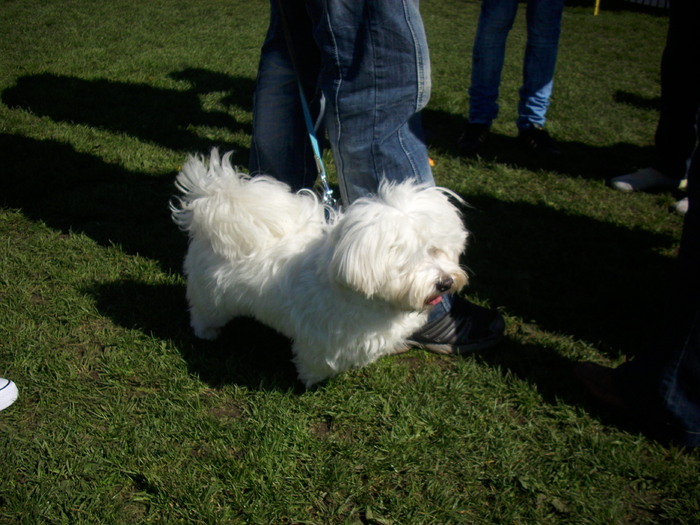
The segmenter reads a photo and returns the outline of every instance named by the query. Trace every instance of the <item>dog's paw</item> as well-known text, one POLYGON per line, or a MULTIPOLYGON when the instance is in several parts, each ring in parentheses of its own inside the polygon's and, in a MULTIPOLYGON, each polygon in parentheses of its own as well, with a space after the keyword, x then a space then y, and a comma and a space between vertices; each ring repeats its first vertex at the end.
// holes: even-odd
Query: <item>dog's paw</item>
POLYGON ((207 327, 193 327, 195 336, 200 339, 212 341, 218 338, 221 332, 221 328, 207 327))

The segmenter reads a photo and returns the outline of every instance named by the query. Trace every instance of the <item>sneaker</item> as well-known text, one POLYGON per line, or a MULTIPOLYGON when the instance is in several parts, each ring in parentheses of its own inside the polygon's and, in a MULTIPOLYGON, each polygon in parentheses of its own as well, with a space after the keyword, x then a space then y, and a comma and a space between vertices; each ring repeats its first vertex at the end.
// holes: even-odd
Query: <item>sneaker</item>
POLYGON ((539 154, 543 154, 551 156, 558 156, 562 154, 558 144, 541 125, 533 125, 527 128, 519 130, 518 137, 519 142, 526 148, 531 151, 539 154))
POLYGON ((430 321, 418 332, 412 335, 408 340, 408 344, 423 349, 442 354, 462 354, 489 348, 497 344, 502 338, 505 326, 504 320, 499 312, 478 306, 460 297, 455 295, 450 311, 441 318, 430 321))
POLYGON ((683 182, 665 175, 656 169, 651 167, 647 167, 632 173, 612 178, 610 181, 611 186, 617 190, 625 192, 644 191, 658 189, 677 189, 683 186, 683 182))
POLYGON ((490 132, 490 125, 481 123, 468 123, 465 127, 458 141, 458 147, 461 154, 465 156, 471 156, 476 154, 481 149, 488 139, 490 132))
POLYGON ((7 379, 0 378, 0 411, 8 407, 13 403, 14 403, 18 396, 18 390, 15 384, 11 381, 7 379))
POLYGON ((675 203, 674 207, 677 213, 684 215, 687 213, 688 209, 688 199, 689 198, 685 197, 675 203))

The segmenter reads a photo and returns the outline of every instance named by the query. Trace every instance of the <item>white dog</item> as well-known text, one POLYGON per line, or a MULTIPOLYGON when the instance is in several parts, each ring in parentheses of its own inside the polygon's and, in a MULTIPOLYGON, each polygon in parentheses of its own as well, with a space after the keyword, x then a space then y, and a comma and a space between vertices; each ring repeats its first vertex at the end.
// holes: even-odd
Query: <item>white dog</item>
POLYGON ((383 356, 407 349, 406 338, 424 326, 430 310, 445 293, 457 292, 468 280, 458 261, 468 238, 460 214, 447 197, 459 198, 448 190, 410 182, 381 185, 377 196, 357 200, 342 213, 333 213, 327 221, 324 207, 310 190, 292 193, 287 185, 267 176, 250 177, 234 170, 228 153, 221 158, 214 149, 208 162, 200 157, 190 157, 177 177, 176 185, 183 195, 171 205, 173 221, 189 234, 190 242, 184 265, 192 327, 197 338, 215 339, 223 326, 235 316, 251 316, 290 338, 299 378, 307 387, 350 368, 364 366, 383 356))

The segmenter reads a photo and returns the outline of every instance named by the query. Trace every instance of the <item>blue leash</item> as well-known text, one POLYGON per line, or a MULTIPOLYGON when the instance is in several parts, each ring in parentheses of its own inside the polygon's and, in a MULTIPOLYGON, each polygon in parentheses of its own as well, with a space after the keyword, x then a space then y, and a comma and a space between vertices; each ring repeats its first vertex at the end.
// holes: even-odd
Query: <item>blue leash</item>
POLYGON ((297 77, 297 82, 305 121, 309 138, 313 151, 314 158, 322 186, 322 200, 323 204, 329 206, 334 209, 337 209, 337 204, 327 180, 327 176, 325 166, 322 157, 318 140, 315 133, 315 128, 312 121, 308 104, 301 81, 297 77))

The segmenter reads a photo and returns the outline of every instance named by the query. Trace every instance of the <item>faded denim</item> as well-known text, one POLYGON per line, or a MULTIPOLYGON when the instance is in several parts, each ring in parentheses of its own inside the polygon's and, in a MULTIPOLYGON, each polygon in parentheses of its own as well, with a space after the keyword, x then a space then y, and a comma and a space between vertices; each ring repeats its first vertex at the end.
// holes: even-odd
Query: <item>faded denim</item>
MULTIPOLYGON (((519 131, 534 126, 544 126, 553 86, 553 81, 558 49, 564 0, 528 0, 526 13, 527 29, 527 41, 523 69, 523 83, 519 91, 518 117, 516 123, 519 131)), ((518 6, 518 0, 483 0, 472 55, 471 85, 469 89, 470 105, 469 122, 491 125, 499 112, 498 97, 508 35, 513 26, 518 6)))
MULTIPOLYGON (((331 0, 284 0, 284 4, 293 38, 293 54, 298 64, 299 75, 311 104, 312 118, 323 123, 336 165, 342 201, 346 205, 358 198, 375 192, 381 180, 401 180, 413 178, 420 182, 434 184, 423 135, 419 112, 427 103, 430 96, 430 59, 418 1, 367 2, 331 0), (321 100, 325 100, 325 113, 321 115, 321 100)), ((255 97, 250 169, 252 173, 269 173, 298 189, 312 186, 317 176, 301 111, 293 63, 286 46, 278 3, 272 0, 269 31, 262 49, 255 97)))

